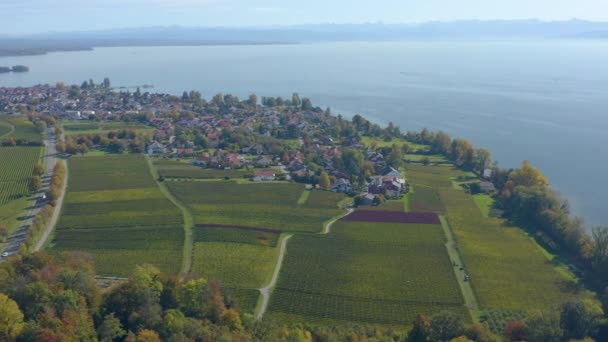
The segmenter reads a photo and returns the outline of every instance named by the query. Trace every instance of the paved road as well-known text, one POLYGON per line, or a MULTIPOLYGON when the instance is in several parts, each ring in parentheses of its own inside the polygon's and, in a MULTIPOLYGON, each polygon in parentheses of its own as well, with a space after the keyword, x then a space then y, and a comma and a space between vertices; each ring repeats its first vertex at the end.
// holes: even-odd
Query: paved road
POLYGON ((21 245, 25 239, 32 223, 33 219, 38 214, 45 204, 42 198, 43 194, 49 190, 50 182, 57 159, 56 142, 55 132, 53 128, 48 128, 44 141, 46 148, 45 161, 46 169, 45 174, 42 178, 42 189, 36 194, 34 196, 36 200, 27 215, 27 219, 23 221, 22 225, 9 237, 7 246, 1 253, 7 252, 10 256, 18 253, 21 245))

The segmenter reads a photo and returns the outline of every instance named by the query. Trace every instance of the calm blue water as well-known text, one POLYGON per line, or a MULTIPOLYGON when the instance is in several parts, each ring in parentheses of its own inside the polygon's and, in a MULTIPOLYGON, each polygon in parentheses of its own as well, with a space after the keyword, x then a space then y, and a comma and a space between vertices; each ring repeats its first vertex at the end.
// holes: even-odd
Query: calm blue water
POLYGON ((156 91, 178 94, 185 90, 198 89, 208 98, 218 92, 231 93, 243 97, 254 91, 259 96, 289 96, 295 91, 311 98, 315 104, 332 107, 334 113, 341 112, 347 115, 359 113, 381 123, 393 121, 404 129, 418 130, 424 127, 445 130, 452 135, 472 140, 476 145, 490 148, 502 166, 516 166, 524 159, 530 160, 548 175, 554 187, 568 196, 575 211, 591 224, 608 223, 608 208, 604 205, 608 190, 608 155, 605 150, 608 144, 608 42, 540 41, 520 42, 423 42, 401 43, 350 43, 272 46, 105 48, 89 52, 56 53, 44 56, 0 58, 0 65, 24 64, 31 67, 30 73, 0 75, 0 86, 24 86, 61 81, 79 83, 90 78, 101 81, 103 77, 110 77, 114 85, 154 84, 156 91))

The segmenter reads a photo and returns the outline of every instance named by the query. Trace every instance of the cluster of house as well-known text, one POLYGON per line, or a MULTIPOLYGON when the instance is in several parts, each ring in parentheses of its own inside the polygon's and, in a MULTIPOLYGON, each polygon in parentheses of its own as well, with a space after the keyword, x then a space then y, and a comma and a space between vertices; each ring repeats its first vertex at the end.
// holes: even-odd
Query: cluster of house
POLYGON ((23 105, 33 107, 36 112, 73 120, 88 120, 91 115, 100 120, 112 120, 127 114, 149 113, 156 114, 164 112, 179 111, 183 109, 181 102, 171 101, 172 96, 165 94, 146 93, 139 96, 116 93, 110 93, 101 89, 82 89, 77 97, 70 96, 70 87, 63 88, 47 85, 38 85, 31 87, 9 88, 0 88, 0 110, 12 113, 18 113, 23 105))

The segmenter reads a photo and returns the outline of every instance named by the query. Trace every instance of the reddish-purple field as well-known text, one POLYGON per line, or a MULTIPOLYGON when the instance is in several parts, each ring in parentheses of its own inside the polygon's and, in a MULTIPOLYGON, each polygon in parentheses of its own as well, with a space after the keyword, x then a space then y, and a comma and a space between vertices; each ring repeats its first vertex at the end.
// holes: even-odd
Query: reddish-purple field
POLYGON ((374 222, 383 223, 395 223, 418 224, 441 224, 438 215, 434 213, 422 212, 403 212, 391 211, 369 210, 358 210, 343 218, 344 221, 374 222))

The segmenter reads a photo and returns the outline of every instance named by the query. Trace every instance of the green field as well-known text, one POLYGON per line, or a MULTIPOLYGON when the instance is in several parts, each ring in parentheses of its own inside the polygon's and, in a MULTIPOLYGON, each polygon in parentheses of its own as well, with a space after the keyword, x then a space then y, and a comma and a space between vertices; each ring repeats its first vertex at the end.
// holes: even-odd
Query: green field
POLYGON ((38 147, 0 147, 0 205, 3 205, 13 200, 26 196, 30 193, 29 187, 34 167, 40 161, 42 148, 38 147))
POLYGON ((0 116, 0 136, 3 139, 13 137, 18 140, 23 140, 31 142, 42 142, 42 136, 34 124, 26 118, 22 117, 8 116, 0 116), (5 136, 2 135, 10 132, 11 125, 15 131, 5 136))
POLYGON ((5 122, 0 121, 0 138, 2 138, 13 130, 12 126, 9 124, 5 122))
POLYGON ((386 141, 380 138, 373 138, 368 136, 364 136, 360 138, 363 145, 367 146, 371 146, 374 141, 377 145, 377 147, 390 147, 395 144, 400 145, 407 144, 412 152, 419 151, 427 151, 431 148, 427 145, 419 144, 402 139, 394 138, 389 141, 386 141))
POLYGON ((438 194, 447 214, 447 219, 456 237, 467 271, 471 276, 471 281, 482 309, 522 311, 541 309, 550 309, 563 302, 581 295, 572 281, 560 275, 545 256, 539 246, 521 229, 509 226, 501 219, 487 217, 489 201, 487 197, 477 199, 477 205, 474 197, 453 186, 452 182, 460 177, 469 177, 469 174, 447 167, 433 166, 407 165, 408 177, 415 190, 413 198, 422 186, 432 187, 438 194), (479 205, 487 207, 481 211, 479 205))
POLYGON ((73 157, 69 162, 69 174, 68 191, 52 246, 53 250, 86 251, 94 256, 99 274, 104 275, 122 276, 130 274, 137 264, 149 263, 157 266, 165 272, 173 274, 178 273, 181 265, 184 236, 182 213, 168 199, 164 198, 151 175, 145 158, 139 154, 107 157, 73 157))
POLYGON ((263 287, 268 280, 274 268, 278 251, 279 249, 265 246, 247 244, 212 242, 195 242, 194 247, 194 253, 192 270, 192 274, 196 276, 201 276, 209 280, 219 281, 224 286, 238 288, 258 288, 263 287))
POLYGON ((159 174, 166 178, 191 179, 204 179, 223 178, 227 177, 232 178, 249 178, 253 176, 253 171, 239 170, 232 170, 210 169, 193 165, 189 162, 161 159, 157 159, 153 161, 155 166, 158 170, 159 174))
POLYGON ((193 259, 191 273, 209 280, 219 281, 223 286, 232 289, 234 300, 245 308, 246 312, 254 312, 259 294, 258 288, 264 287, 270 279, 276 263, 279 251, 278 245, 281 231, 293 231, 320 232, 324 222, 340 213, 338 202, 344 199, 343 195, 322 191, 308 191, 301 185, 286 183, 247 183, 243 184, 231 181, 164 181, 168 188, 177 199, 186 205, 193 214, 196 225, 193 231, 193 259))
POLYGON ((416 225, 337 221, 329 235, 296 235, 291 239, 278 282, 271 298, 269 316, 280 320, 292 322, 308 322, 345 321, 394 325, 405 325, 410 323, 418 313, 434 313, 444 310, 449 310, 466 315, 459 287, 444 245, 445 239, 441 225, 416 225))
POLYGON ((410 194, 409 201, 409 207, 410 211, 417 212, 429 212, 444 213, 445 209, 444 208, 438 191, 434 188, 422 185, 413 188, 413 190, 410 194))
POLYGON ((152 132, 154 128, 141 123, 117 122, 104 122, 84 121, 80 122, 70 121, 64 121, 62 125, 65 131, 66 135, 81 135, 100 134, 105 132, 127 130, 133 130, 139 133, 144 132, 152 132))
POLYGON ((232 181, 186 182, 167 181, 166 183, 170 191, 190 208, 197 224, 208 224, 231 225, 278 229, 284 231, 319 232, 322 228, 322 223, 340 213, 336 200, 344 197, 330 192, 320 192, 311 194, 305 204, 301 205, 297 203, 304 189, 302 185, 285 183, 254 183, 240 184, 232 181))

